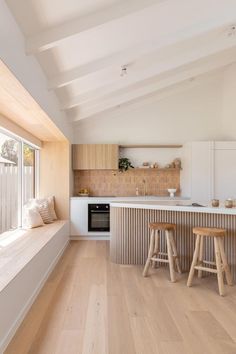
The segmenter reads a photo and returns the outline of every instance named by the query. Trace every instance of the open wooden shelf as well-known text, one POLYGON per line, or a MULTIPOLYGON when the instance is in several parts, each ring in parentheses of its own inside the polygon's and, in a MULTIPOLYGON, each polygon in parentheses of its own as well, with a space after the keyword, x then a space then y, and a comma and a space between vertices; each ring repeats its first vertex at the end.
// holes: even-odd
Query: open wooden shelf
POLYGON ((148 170, 155 171, 174 171, 178 170, 178 171, 182 169, 180 168, 148 168, 136 167, 132 169, 128 169, 131 170, 143 170, 141 171, 145 170, 150 171, 148 170))
POLYGON ((172 144, 168 145, 164 144, 161 145, 159 144, 155 145, 119 145, 120 148, 179 148, 183 147, 183 145, 177 144, 172 144))

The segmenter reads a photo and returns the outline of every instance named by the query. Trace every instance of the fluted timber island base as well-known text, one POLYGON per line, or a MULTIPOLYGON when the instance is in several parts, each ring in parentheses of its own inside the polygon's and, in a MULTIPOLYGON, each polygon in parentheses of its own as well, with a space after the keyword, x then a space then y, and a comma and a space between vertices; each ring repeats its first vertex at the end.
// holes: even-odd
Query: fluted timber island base
MULTIPOLYGON (((177 249, 180 259, 181 267, 183 271, 189 271, 193 254, 195 242, 195 238, 192 232, 192 228, 197 226, 202 227, 218 227, 227 229, 227 236, 225 239, 225 250, 234 281, 236 280, 236 209, 226 210, 227 209, 201 208, 174 205, 174 203, 157 205, 153 203, 141 203, 137 204, 131 203, 111 203, 111 226, 110 257, 112 262, 119 264, 134 264, 141 265, 145 263, 147 257, 150 237, 148 226, 149 222, 166 222, 175 223, 177 226, 175 237, 176 237, 177 249)), ((212 240, 207 240, 205 251, 204 259, 210 260, 214 260, 213 245, 212 240)))

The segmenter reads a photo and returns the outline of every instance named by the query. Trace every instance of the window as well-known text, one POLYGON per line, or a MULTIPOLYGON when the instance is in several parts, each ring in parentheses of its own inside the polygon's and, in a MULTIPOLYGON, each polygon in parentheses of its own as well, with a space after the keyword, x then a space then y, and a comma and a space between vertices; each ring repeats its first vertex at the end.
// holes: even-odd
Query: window
POLYGON ((22 226, 22 210, 23 206, 29 199, 34 198, 37 192, 37 172, 38 150, 21 139, 10 134, 0 129, 0 234, 6 231, 14 229, 22 226))

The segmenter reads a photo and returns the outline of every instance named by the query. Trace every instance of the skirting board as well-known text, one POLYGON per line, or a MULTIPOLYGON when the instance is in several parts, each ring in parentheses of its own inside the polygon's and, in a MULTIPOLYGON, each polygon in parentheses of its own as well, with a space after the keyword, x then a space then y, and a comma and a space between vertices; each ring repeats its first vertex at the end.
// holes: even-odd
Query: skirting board
POLYGON ((12 326, 9 330, 5 337, 3 339, 0 344, 0 353, 3 353, 12 339, 16 332, 19 327, 30 309, 47 280, 50 275, 65 251, 69 243, 69 240, 67 240, 63 247, 51 263, 46 273, 45 273, 37 287, 32 294, 25 305, 20 312, 12 326))
POLYGON ((90 235, 88 236, 70 236, 70 240, 77 241, 88 240, 92 241, 93 240, 98 240, 102 241, 107 240, 105 241, 109 240, 108 241, 110 240, 110 235, 94 236, 90 236, 90 235))

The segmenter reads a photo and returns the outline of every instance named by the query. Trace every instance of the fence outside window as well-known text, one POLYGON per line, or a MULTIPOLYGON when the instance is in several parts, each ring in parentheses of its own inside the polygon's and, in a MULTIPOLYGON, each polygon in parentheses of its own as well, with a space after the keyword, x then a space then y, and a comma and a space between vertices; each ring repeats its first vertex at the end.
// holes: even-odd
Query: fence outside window
POLYGON ((30 199, 35 197, 37 184, 36 178, 38 175, 38 150, 21 139, 0 130, 0 235, 6 231, 14 229, 22 226, 22 216, 23 205, 30 199))

